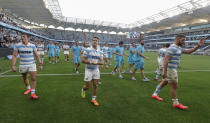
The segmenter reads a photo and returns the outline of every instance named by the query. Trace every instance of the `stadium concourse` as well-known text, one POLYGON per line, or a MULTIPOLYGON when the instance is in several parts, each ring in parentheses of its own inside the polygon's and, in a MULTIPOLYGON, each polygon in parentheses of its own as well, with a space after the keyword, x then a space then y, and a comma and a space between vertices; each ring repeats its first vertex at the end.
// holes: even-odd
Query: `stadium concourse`
POLYGON ((105 123, 114 122, 127 122, 131 123, 136 122, 185 123, 210 122, 209 105, 210 98, 209 94, 210 86, 209 80, 210 66, 210 0, 190 0, 178 1, 160 0, 154 3, 159 5, 153 6, 150 4, 150 0, 140 2, 135 0, 125 3, 117 0, 113 2, 113 6, 104 1, 99 5, 96 0, 90 0, 89 2, 56 0, 0 0, 0 104, 0 123, 47 122, 59 122, 63 123, 70 122, 101 122, 105 123), (159 10, 154 13, 146 8, 137 6, 139 4, 146 6, 151 5, 151 8, 159 10), (79 6, 84 4, 81 10, 73 8, 79 6), (108 5, 110 10, 105 12, 100 10, 106 9, 108 5), (135 11, 145 11, 141 14, 135 14, 135 11), (91 9, 100 7, 97 11, 91 9), (121 13, 114 13, 121 9, 121 13), (130 3, 139 3, 134 5, 130 3), (125 6, 128 8, 124 11, 125 6))

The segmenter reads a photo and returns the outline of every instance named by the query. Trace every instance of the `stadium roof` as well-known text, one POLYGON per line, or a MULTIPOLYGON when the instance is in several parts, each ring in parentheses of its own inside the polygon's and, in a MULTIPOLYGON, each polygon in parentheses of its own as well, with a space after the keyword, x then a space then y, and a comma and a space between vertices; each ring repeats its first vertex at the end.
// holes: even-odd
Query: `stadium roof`
POLYGON ((34 23, 43 24, 49 26, 59 27, 60 29, 65 28, 82 29, 82 30, 86 29, 90 30, 95 29, 93 30, 110 31, 117 31, 115 32, 123 31, 121 32, 130 31, 155 31, 163 29, 167 29, 178 26, 182 26, 202 22, 206 22, 210 21, 209 12, 210 14, 210 0, 192 0, 188 2, 183 3, 170 9, 166 10, 145 18, 135 22, 128 24, 114 22, 110 22, 101 20, 81 19, 82 18, 67 17, 63 16, 58 0, 0 0, 0 7, 6 9, 10 11, 19 17, 20 17, 34 23))

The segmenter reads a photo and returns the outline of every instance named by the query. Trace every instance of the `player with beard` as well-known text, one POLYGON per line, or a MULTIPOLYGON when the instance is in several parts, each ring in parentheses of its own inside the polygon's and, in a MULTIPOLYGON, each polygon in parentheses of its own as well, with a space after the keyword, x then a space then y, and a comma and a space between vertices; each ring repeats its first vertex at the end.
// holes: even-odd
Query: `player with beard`
POLYGON ((133 71, 132 80, 136 81, 134 80, 136 80, 135 75, 136 72, 139 68, 141 72, 142 81, 143 80, 145 82, 151 81, 149 79, 145 77, 144 70, 144 59, 148 60, 149 58, 145 56, 144 55, 144 40, 140 40, 140 43, 136 49, 135 58, 135 67, 133 71))
POLYGON ((176 90, 178 86, 178 79, 177 68, 180 62, 181 53, 191 54, 191 53, 195 51, 199 48, 204 44, 205 38, 203 37, 201 38, 196 47, 189 49, 184 49, 180 47, 183 46, 185 42, 185 36, 183 35, 177 35, 175 39, 174 45, 173 43, 169 48, 168 47, 167 53, 164 60, 164 65, 163 76, 162 74, 163 79, 161 83, 157 86, 152 96, 152 98, 157 100, 162 101, 163 99, 158 96, 158 94, 163 87, 169 83, 170 85, 170 93, 172 98, 173 104, 172 106, 175 108, 178 108, 183 110, 188 108, 188 107, 183 105, 180 103, 179 102, 176 94, 176 90))

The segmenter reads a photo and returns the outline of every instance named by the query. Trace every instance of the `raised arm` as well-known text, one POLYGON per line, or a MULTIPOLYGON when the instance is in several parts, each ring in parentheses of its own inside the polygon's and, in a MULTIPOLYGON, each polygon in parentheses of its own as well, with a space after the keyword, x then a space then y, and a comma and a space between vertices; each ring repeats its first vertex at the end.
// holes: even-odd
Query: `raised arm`
POLYGON ((201 38, 196 47, 189 49, 185 49, 184 48, 183 53, 190 54, 195 51, 203 45, 205 41, 205 37, 201 37, 201 38))

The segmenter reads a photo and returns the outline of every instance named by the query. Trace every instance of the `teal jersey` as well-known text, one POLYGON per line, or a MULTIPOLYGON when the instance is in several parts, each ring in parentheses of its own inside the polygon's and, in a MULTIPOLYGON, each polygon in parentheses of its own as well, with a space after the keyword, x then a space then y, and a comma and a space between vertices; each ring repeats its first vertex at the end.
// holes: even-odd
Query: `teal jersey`
POLYGON ((144 55, 144 46, 140 45, 138 45, 136 49, 135 57, 135 61, 143 61, 143 59, 138 53, 138 51, 142 52, 140 53, 144 55))
POLYGON ((136 53, 136 48, 131 46, 129 49, 129 57, 134 57, 135 56, 135 52, 134 54, 131 52, 135 51, 136 53))
POLYGON ((55 48, 56 52, 60 52, 60 47, 59 46, 55 46, 55 48))
MULTIPOLYGON (((116 46, 114 51, 117 53, 121 54, 122 55, 123 55, 124 51, 124 47, 116 46)), ((122 56, 118 56, 120 55, 115 54, 115 58, 116 60, 120 60, 124 57, 122 56)))
POLYGON ((51 54, 52 52, 53 54, 55 47, 55 45, 53 44, 49 44, 48 43, 47 48, 51 54))
POLYGON ((74 57, 80 57, 80 53, 82 49, 82 47, 80 46, 74 46, 73 45, 72 50, 74 57))
POLYGON ((113 49, 114 48, 109 47, 108 50, 108 54, 111 55, 112 55, 113 49))

